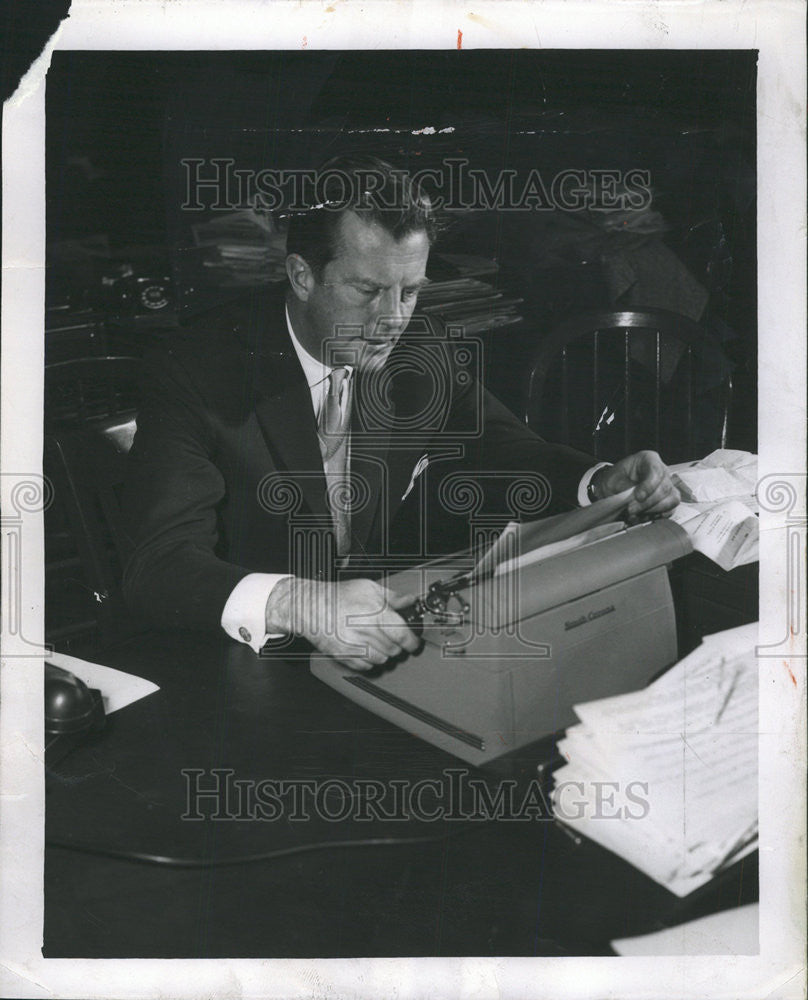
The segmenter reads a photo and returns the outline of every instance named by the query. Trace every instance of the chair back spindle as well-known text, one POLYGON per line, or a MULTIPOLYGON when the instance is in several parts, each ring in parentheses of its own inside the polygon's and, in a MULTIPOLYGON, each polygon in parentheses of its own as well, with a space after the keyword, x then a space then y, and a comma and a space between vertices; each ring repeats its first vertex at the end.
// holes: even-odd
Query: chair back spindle
POLYGON ((728 438, 732 386, 731 366, 718 345, 705 330, 687 317, 663 310, 591 311, 572 317, 558 325, 539 346, 529 375, 523 419, 543 437, 572 445, 593 454, 599 460, 613 460, 646 447, 657 450, 667 462, 688 460, 717 447, 725 447, 728 438), (711 385, 706 366, 700 363, 706 352, 720 360, 720 379, 711 385))

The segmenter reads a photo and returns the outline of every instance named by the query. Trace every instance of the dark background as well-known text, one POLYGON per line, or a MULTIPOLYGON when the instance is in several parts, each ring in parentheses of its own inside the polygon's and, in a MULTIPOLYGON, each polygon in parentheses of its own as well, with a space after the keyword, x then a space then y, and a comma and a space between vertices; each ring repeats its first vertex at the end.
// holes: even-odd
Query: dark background
POLYGON ((193 145, 243 160, 247 144, 252 143, 252 159, 265 166, 312 167, 330 155, 359 146, 394 157, 399 165, 415 169, 445 154, 467 155, 474 166, 495 170, 528 157, 545 172, 560 167, 647 167, 666 215, 676 227, 694 223, 710 212, 722 212, 733 227, 741 224, 754 199, 755 52, 714 51, 691 52, 486 50, 478 51, 215 53, 56 52, 48 77, 49 231, 54 239, 106 230, 117 244, 166 239, 166 173, 162 144, 193 145), (357 135, 357 129, 419 129, 426 125, 457 130, 451 136, 357 135), (91 182, 77 174, 79 157, 89 157, 103 176, 91 182), (535 129, 536 136, 517 137, 518 129, 535 129))
MULTIPOLYGON (((328 157, 351 149, 370 152, 412 169, 438 165, 448 156, 464 156, 493 179, 504 166, 524 173, 536 166, 547 184, 560 169, 650 170, 654 204, 667 223, 664 242, 711 295, 704 320, 735 366, 734 446, 755 449, 756 270, 755 265, 755 53, 728 51, 489 51, 181 53, 55 52, 47 83, 48 305, 97 304, 100 282, 125 261, 138 275, 170 278, 174 308, 190 312, 236 291, 212 287, 208 272, 187 267, 191 228, 200 218, 180 209, 184 156, 233 157, 238 168, 313 168, 328 157), (64 247, 102 234, 105 248, 77 260, 64 247), (454 131, 435 135, 411 134, 425 126, 454 131)), ((437 250, 477 254, 497 262, 499 287, 522 298, 523 323, 486 337, 488 385, 515 411, 520 408, 524 369, 541 338, 556 322, 575 310, 610 305, 598 261, 568 246, 560 256, 547 253, 548 240, 563 213, 478 211, 455 214, 437 250)))

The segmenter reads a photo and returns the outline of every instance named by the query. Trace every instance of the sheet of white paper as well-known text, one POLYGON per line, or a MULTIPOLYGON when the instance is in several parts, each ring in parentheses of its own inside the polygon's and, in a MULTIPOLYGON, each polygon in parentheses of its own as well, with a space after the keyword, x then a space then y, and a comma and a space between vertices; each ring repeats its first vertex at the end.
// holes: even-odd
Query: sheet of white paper
POLYGON ((737 627, 706 635, 702 638, 702 647, 719 648, 726 658, 736 658, 754 650, 758 643, 759 629, 759 622, 755 621, 737 627))
MULTIPOLYGON (((683 524, 703 514, 711 512, 727 501, 718 502, 712 501, 705 502, 681 502, 670 515, 678 523, 683 524)), ((760 508, 757 498, 753 495, 745 495, 732 498, 732 502, 742 505, 752 514, 759 514, 760 508)))
POLYGON ((751 452, 735 449, 717 449, 696 463, 701 467, 722 467, 731 471, 736 475, 751 481, 753 487, 757 480, 757 455, 751 452))
POLYGON ((498 576, 566 552, 575 549, 590 545, 627 529, 623 522, 612 522, 580 533, 568 538, 542 546, 513 559, 500 563, 495 570, 495 575, 498 576))
POLYGON ((759 952, 759 904, 755 903, 743 907, 727 910, 658 932, 638 937, 618 939, 612 942, 612 948, 621 956, 706 955, 753 955, 759 952))
POLYGON ((475 567, 475 576, 485 576, 502 563, 547 545, 572 538, 600 526, 615 522, 617 516, 627 505, 633 493, 633 487, 589 505, 566 513, 535 521, 522 523, 510 522, 502 532, 499 537, 483 555, 475 567))
POLYGON ((673 475, 674 483, 679 489, 685 501, 698 502, 717 501, 747 493, 746 485, 728 470, 721 468, 704 468, 696 467, 673 475))
POLYGON ((90 662, 61 653, 55 652, 47 656, 48 661, 71 672, 90 687, 98 689, 102 695, 105 713, 108 715, 158 690, 158 686, 149 681, 103 665, 90 662))
POLYGON ((757 517, 751 511, 748 503, 734 499, 714 505, 710 509, 694 512, 692 508, 698 505, 681 504, 671 513, 671 518, 688 532, 694 548, 726 570, 757 560, 759 529, 757 517))
POLYGON ((684 500, 688 502, 718 501, 740 496, 754 494, 758 478, 757 465, 757 456, 748 452, 729 449, 718 449, 697 462, 686 463, 671 467, 675 483, 679 488, 684 500))

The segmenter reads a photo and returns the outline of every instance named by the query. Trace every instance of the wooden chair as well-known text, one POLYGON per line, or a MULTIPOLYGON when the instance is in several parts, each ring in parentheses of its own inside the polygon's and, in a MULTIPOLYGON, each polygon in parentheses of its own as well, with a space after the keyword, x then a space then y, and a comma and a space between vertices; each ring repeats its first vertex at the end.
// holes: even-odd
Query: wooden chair
MULTIPOLYGON (((50 641, 83 635, 105 641, 116 637, 116 631, 126 618, 120 587, 122 573, 130 548, 121 520, 120 495, 125 473, 126 459, 135 431, 135 417, 124 419, 112 417, 81 430, 69 430, 45 435, 43 469, 54 487, 54 503, 78 555, 77 560, 46 560, 47 573, 55 576, 58 569, 67 570, 67 576, 62 575, 60 586, 51 586, 51 601, 63 602, 70 608, 72 620, 47 630, 50 641)), ((49 623, 65 615, 48 614, 49 623)), ((46 535, 46 551, 54 545, 46 535)))
POLYGON ((45 518, 46 570, 46 630, 49 641, 82 650, 111 637, 124 617, 120 586, 123 565, 128 554, 121 527, 118 494, 123 481, 125 461, 135 433, 135 416, 140 397, 141 359, 133 357, 98 357, 80 358, 48 365, 45 369, 45 434, 43 461, 44 470, 54 486, 54 501, 45 518))
POLYGON ((638 311, 590 311, 569 318, 556 327, 538 349, 529 373, 523 415, 526 423, 544 438, 572 445, 601 459, 612 461, 646 447, 658 451, 668 463, 690 460, 727 444, 732 387, 731 366, 717 342, 690 318, 663 310, 638 311))

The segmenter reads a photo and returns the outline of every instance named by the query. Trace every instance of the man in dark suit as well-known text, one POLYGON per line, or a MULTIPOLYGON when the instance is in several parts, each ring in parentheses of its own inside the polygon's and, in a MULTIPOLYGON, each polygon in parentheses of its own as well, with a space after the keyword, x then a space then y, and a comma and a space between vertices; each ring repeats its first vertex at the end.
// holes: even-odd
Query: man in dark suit
POLYGON ((222 629, 257 650, 272 636, 297 635, 356 669, 366 669, 418 646, 418 641, 397 612, 407 598, 394 597, 372 579, 392 560, 462 547, 466 517, 444 487, 462 474, 479 495, 482 510, 504 511, 508 482, 521 474, 545 491, 545 512, 560 510, 634 486, 630 517, 669 513, 679 498, 658 455, 645 451, 608 467, 575 450, 541 441, 478 384, 458 359, 463 344, 412 318, 436 227, 431 204, 406 175, 375 159, 343 158, 327 165, 332 196, 291 222, 287 242, 287 287, 276 294, 251 290, 237 306, 224 307, 197 321, 152 367, 132 452, 124 508, 134 549, 124 574, 124 593, 133 611, 156 625, 222 629))

